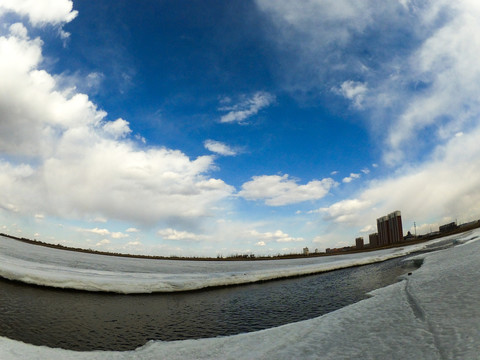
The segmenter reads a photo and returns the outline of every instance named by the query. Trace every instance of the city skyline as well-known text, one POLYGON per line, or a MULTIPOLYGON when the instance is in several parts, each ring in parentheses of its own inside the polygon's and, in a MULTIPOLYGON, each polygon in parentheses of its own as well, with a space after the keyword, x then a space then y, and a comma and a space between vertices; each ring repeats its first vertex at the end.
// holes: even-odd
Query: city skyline
POLYGON ((351 245, 352 239, 375 232, 377 218, 401 208, 404 230, 424 234, 452 221, 467 222, 480 217, 480 99, 479 31, 480 7, 474 0, 451 2, 440 0, 419 4, 414 1, 309 1, 297 6, 288 1, 145 1, 140 8, 135 2, 81 2, 66 0, 0 0, 0 233, 95 250, 169 256, 300 253, 305 247, 323 250, 351 245))

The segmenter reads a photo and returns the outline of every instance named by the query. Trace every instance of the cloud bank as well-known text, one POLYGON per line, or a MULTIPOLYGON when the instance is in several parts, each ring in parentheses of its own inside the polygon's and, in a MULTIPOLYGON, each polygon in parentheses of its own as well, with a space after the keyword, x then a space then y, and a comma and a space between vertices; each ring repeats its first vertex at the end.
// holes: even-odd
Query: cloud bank
MULTIPOLYGON (((207 176, 213 165, 213 157, 207 156, 191 159, 180 151, 158 147, 142 148, 128 137, 131 132, 127 120, 108 121, 106 112, 97 108, 87 96, 72 89, 60 87, 61 75, 54 76, 43 69, 42 42, 39 38, 31 39, 26 28, 20 22, 10 25, 9 33, 0 37, 0 132, 0 186, 3 190, 0 196, 0 202, 4 207, 25 215, 39 213, 54 216, 77 218, 88 218, 103 217, 152 224, 174 218, 191 219, 211 215, 219 202, 229 196, 235 190, 221 180, 207 176)), ((32 24, 57 23, 69 21, 76 13, 63 11, 51 18, 45 16, 34 6, 27 14, 33 19, 32 24)), ((2 10, 13 3, 2 2, 2 10)), ((29 2, 18 2, 23 6, 29 2)), ((65 5, 71 2, 57 2, 65 5)))

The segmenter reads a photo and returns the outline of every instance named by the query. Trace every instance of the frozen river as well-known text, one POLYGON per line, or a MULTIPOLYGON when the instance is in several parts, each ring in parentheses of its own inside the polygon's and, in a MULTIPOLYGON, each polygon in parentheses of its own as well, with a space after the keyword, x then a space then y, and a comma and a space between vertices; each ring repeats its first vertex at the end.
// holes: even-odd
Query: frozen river
POLYGON ((371 297, 318 317, 265 330, 225 337, 165 342, 155 341, 133 351, 120 352, 110 351, 79 352, 35 346, 0 337, 0 358, 5 359, 27 358, 32 359, 54 358, 73 359, 128 359, 132 358, 153 359, 161 358, 178 359, 196 358, 201 359, 221 358, 225 359, 310 358, 336 359, 341 358, 383 358, 400 359, 411 358, 434 359, 477 359, 480 348, 480 317, 478 275, 480 268, 480 242, 476 241, 480 232, 476 231, 438 240, 437 245, 453 244, 457 246, 416 256, 424 259, 424 265, 410 276, 405 276, 404 281, 373 291, 371 297))
POLYGON ((423 248, 423 244, 377 251, 337 256, 315 257, 270 261, 193 261, 153 260, 108 256, 60 250, 28 244, 4 237, 0 237, 0 277, 26 283, 60 288, 93 291, 114 292, 128 294, 138 293, 173 292, 202 289, 212 287, 243 284, 302 275, 312 274, 383 261, 402 256, 423 248))
POLYGON ((77 350, 132 350, 145 344, 150 340, 162 340, 167 341, 222 336, 256 331, 316 317, 364 299, 370 291, 396 282, 399 276, 415 269, 412 263, 397 258, 384 262, 352 268, 347 268, 321 274, 247 285, 216 288, 192 292, 141 294, 125 295, 121 294, 68 291, 51 288, 25 285, 17 282, 0 281, 0 335, 33 344, 77 350))

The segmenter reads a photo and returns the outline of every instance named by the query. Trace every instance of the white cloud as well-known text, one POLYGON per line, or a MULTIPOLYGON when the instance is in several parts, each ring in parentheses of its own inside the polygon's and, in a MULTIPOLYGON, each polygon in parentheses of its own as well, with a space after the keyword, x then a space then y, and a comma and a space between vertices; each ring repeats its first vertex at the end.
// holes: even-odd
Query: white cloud
POLYGON ((325 220, 332 220, 339 223, 346 223, 351 222, 352 219, 356 219, 359 213, 363 212, 371 206, 371 202, 368 200, 350 199, 346 199, 348 200, 343 200, 336 203, 327 208, 322 208, 317 211, 325 213, 325 220))
POLYGON ((148 143, 146 142, 148 141, 144 138, 146 137, 144 137, 139 134, 135 134, 135 139, 139 141, 144 144, 148 143))
POLYGON ((361 177, 361 175, 357 173, 351 173, 349 177, 345 177, 342 181, 344 183, 349 183, 355 179, 357 179, 361 177))
POLYGON ((296 181, 289 178, 288 173, 282 176, 273 175, 254 176, 251 181, 244 183, 241 190, 238 195, 248 200, 264 200, 266 205, 273 206, 279 206, 297 203, 312 200, 318 200, 325 196, 336 183, 333 179, 329 178, 321 180, 313 180, 304 185, 298 185, 296 181))
POLYGON ((170 228, 166 228, 168 229, 163 229, 158 231, 158 235, 160 235, 163 239, 168 240, 176 240, 191 241, 195 241, 204 240, 208 237, 204 235, 200 235, 189 232, 184 231, 180 231, 170 228))
POLYGON ((266 246, 266 243, 264 241, 260 241, 255 244, 258 246, 263 246, 261 247, 266 246))
POLYGON ((0 195, 0 202, 23 214, 41 213, 46 215, 80 219, 99 217, 153 224, 173 218, 193 221, 211 215, 218 207, 218 203, 230 195, 235 190, 220 179, 210 178, 208 174, 213 168, 213 157, 207 156, 191 159, 180 151, 154 147, 142 149, 132 142, 122 138, 130 132, 127 121, 120 119, 110 122, 105 120, 107 114, 90 101, 87 95, 78 93, 71 89, 63 89, 58 86, 60 76, 55 77, 41 69, 42 59, 42 40, 30 39, 23 24, 11 25, 9 35, 0 37, 0 79, 0 155, 0 186, 3 190, 0 195), (22 164, 9 159, 22 158, 22 164))
MULTIPOLYGON (((477 95, 480 90, 480 65, 477 60, 480 49, 480 41, 476 35, 480 30, 480 8, 476 2, 466 0, 453 3, 440 1, 436 5, 426 9, 422 14, 423 22, 429 24, 438 14, 439 10, 449 14, 451 18, 438 28, 432 29, 432 33, 415 52, 410 55, 402 65, 401 74, 406 84, 420 82, 424 88, 420 91, 410 92, 404 88, 393 87, 390 93, 391 97, 404 104, 391 126, 386 143, 388 147, 385 157, 386 163, 397 164, 403 160, 406 155, 410 156, 423 149, 416 144, 423 144, 425 139, 434 144, 441 143, 476 124, 480 113, 480 100, 477 95)), ((392 86, 394 79, 389 79, 384 81, 378 91, 382 91, 386 88, 392 86)))
POLYGON ((109 230, 105 229, 94 228, 92 229, 78 229, 78 231, 83 232, 95 234, 102 236, 106 236, 111 234, 109 230))
POLYGON ((28 17, 31 24, 35 26, 42 26, 48 24, 58 25, 72 21, 77 16, 78 12, 73 10, 73 2, 69 0, 0 0, 0 16, 5 13, 12 12, 28 17))
POLYGON ((129 123, 122 119, 120 118, 114 121, 106 122, 103 126, 104 131, 108 134, 112 136, 116 139, 122 138, 126 137, 130 132, 131 134, 131 130, 129 127, 129 123))
POLYGON ((237 155, 237 152, 233 149, 224 143, 212 140, 206 140, 204 143, 205 148, 212 152, 225 156, 232 156, 237 155))
POLYGON ((360 230, 359 232, 362 233, 372 233, 377 231, 376 227, 372 225, 367 225, 361 229, 360 230))
POLYGON ((283 56, 276 70, 286 90, 294 94, 322 94, 329 89, 336 89, 339 94, 353 102, 354 108, 363 112, 373 139, 381 150, 385 162, 390 165, 400 166, 407 158, 411 161, 431 153, 438 144, 444 143, 457 133, 466 133, 475 126, 480 115, 480 64, 477 57, 480 52, 480 7, 478 1, 470 0, 451 1, 443 0, 422 2, 400 1, 311 0, 303 2, 301 6, 288 0, 273 1, 257 0, 258 8, 270 16, 275 26, 272 37, 278 45, 279 53, 283 56), (384 31, 382 25, 389 23, 389 31, 384 31))
POLYGON ((265 92, 257 92, 247 99, 242 101, 234 106, 224 106, 218 110, 224 111, 228 111, 228 113, 222 116, 220 121, 223 123, 229 123, 233 122, 242 123, 250 117, 255 115, 262 109, 267 107, 272 104, 275 100, 275 96, 269 93, 265 92))
POLYGON ((130 237, 128 236, 130 235, 119 232, 113 232, 112 231, 111 236, 113 239, 118 239, 125 238, 130 237))
POLYGON ((131 247, 137 247, 142 246, 142 243, 138 241, 131 241, 133 242, 128 242, 126 245, 126 246, 131 247))
MULTIPOLYGON (((327 91, 333 88, 340 89, 344 83, 345 94, 354 97, 351 91, 352 85, 364 83, 358 75, 368 71, 369 64, 358 58, 358 41, 359 34, 365 36, 372 35, 373 23, 378 19, 388 19, 389 24, 393 29, 399 16, 399 5, 394 1, 379 2, 375 0, 358 1, 354 0, 313 0, 305 1, 300 4, 287 0, 270 1, 266 0, 256 0, 257 6, 273 20, 274 28, 271 33, 271 37, 278 46, 278 58, 273 65, 280 80, 285 89, 295 94, 305 94, 314 93, 323 88, 327 91), (359 79, 354 83, 351 78, 359 79), (352 81, 349 86, 348 81, 352 81)), ((363 41, 361 46, 371 50, 370 44, 378 44, 371 40, 363 41)), ((361 103, 361 94, 357 92, 356 99, 361 103)), ((375 32, 375 39, 383 33, 375 32)), ((376 59, 373 50, 369 55, 376 59)))
POLYGON ((120 239, 129 237, 129 235, 121 232, 112 232, 107 229, 103 228, 104 229, 100 228, 87 229, 81 228, 76 230, 80 232, 95 234, 104 237, 109 236, 113 239, 120 239))
POLYGON ((136 228, 130 227, 132 228, 129 228, 125 231, 128 233, 133 233, 140 232, 140 230, 136 228))
POLYGON ((459 138, 454 137, 444 145, 438 146, 433 156, 424 163, 416 166, 405 166, 392 177, 381 180, 371 181, 367 189, 357 194, 354 199, 340 201, 323 210, 327 220, 358 226, 374 223, 376 218, 395 210, 401 210, 405 228, 409 228, 414 221, 419 222, 430 223, 429 219, 461 218, 465 221, 476 219, 480 216, 480 148, 478 141, 480 134, 480 126, 473 131, 459 138))
POLYGON ((346 98, 352 101, 355 108, 361 109, 363 106, 363 102, 366 94, 368 90, 366 84, 349 80, 342 83, 338 92, 346 98))
POLYGON ((268 242, 286 243, 289 242, 299 242, 306 241, 301 237, 293 237, 284 232, 280 230, 273 232, 266 232, 262 233, 255 230, 247 231, 249 237, 259 240, 260 241, 256 244, 263 243, 262 247, 268 242))
POLYGON ((99 242, 94 245, 98 247, 102 246, 107 245, 111 243, 110 240, 106 239, 104 239, 99 242))

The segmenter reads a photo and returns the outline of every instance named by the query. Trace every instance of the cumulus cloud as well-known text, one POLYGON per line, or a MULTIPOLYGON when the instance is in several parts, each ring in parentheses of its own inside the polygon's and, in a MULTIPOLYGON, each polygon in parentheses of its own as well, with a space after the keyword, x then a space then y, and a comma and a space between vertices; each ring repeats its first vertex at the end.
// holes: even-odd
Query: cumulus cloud
POLYGON ((77 11, 73 10, 73 2, 69 0, 0 0, 0 16, 5 13, 12 12, 28 17, 31 24, 35 26, 42 26, 48 24, 57 25, 70 22, 78 15, 77 11))
POLYGON ((355 179, 357 179, 361 177, 361 175, 357 173, 351 173, 349 177, 346 177, 342 179, 342 182, 345 183, 349 183, 355 179))
POLYGON ((231 123, 233 122, 242 123, 246 120, 252 116, 256 115, 259 111, 271 105, 275 100, 275 96, 269 93, 265 92, 257 92, 250 97, 244 100, 239 103, 232 106, 230 105, 221 107, 219 110, 228 112, 220 118, 221 123, 231 123))
POLYGON ((227 145, 221 142, 212 140, 206 140, 204 143, 205 148, 210 151, 224 156, 232 156, 237 155, 237 152, 233 149, 227 145))
POLYGON ((163 229, 158 231, 158 235, 160 235, 163 239, 168 240, 194 241, 205 240, 207 237, 204 235, 200 235, 185 231, 179 231, 175 229, 169 228, 165 229, 163 229))
POLYGON ((292 242, 299 242, 306 241, 301 237, 293 237, 284 232, 280 230, 273 232, 266 232, 262 233, 255 230, 252 230, 247 233, 250 237, 258 240, 257 245, 261 246, 265 246, 269 242, 285 243, 292 242))
POLYGON ((11 25, 8 34, 0 37, 0 134, 0 204, 21 214, 31 214, 40 213, 51 216, 88 219, 99 217, 151 224, 173 219, 188 221, 211 215, 221 201, 233 193, 234 189, 221 180, 207 176, 213 167, 213 157, 207 156, 191 159, 180 151, 158 147, 140 148, 126 137, 130 132, 128 121, 121 119, 108 122, 106 112, 100 110, 86 95, 71 89, 64 89, 59 86, 61 75, 54 76, 42 69, 42 42, 39 38, 30 39, 26 27, 19 23, 11 25))
POLYGON ((114 137, 115 139, 122 138, 126 137, 130 132, 131 134, 131 130, 129 127, 129 123, 123 119, 120 118, 114 121, 106 122, 103 126, 104 131, 108 134, 114 137))
POLYGON ((327 208, 321 208, 316 212, 321 212, 325 213, 325 220, 332 220, 339 223, 347 223, 358 217, 358 214, 363 212, 371 206, 371 202, 369 200, 351 199, 346 199, 348 200, 343 200, 336 203, 327 208))
POLYGON ((251 181, 244 183, 241 190, 238 195, 248 200, 264 200, 266 205, 273 206, 279 206, 297 203, 310 200, 317 200, 325 196, 336 183, 333 179, 329 178, 321 180, 313 180, 304 185, 298 185, 296 181, 289 178, 288 173, 282 176, 273 175, 254 176, 251 181))
POLYGON ((110 244, 111 243, 110 240, 106 239, 104 239, 95 244, 95 246, 99 247, 110 244))
POLYGON ((130 236, 127 234, 125 234, 121 232, 114 232, 110 234, 113 239, 117 239, 126 238, 130 236))
POLYGON ((92 229, 78 229, 78 231, 83 232, 90 233, 102 236, 106 236, 111 234, 109 230, 105 229, 94 228, 92 229))

